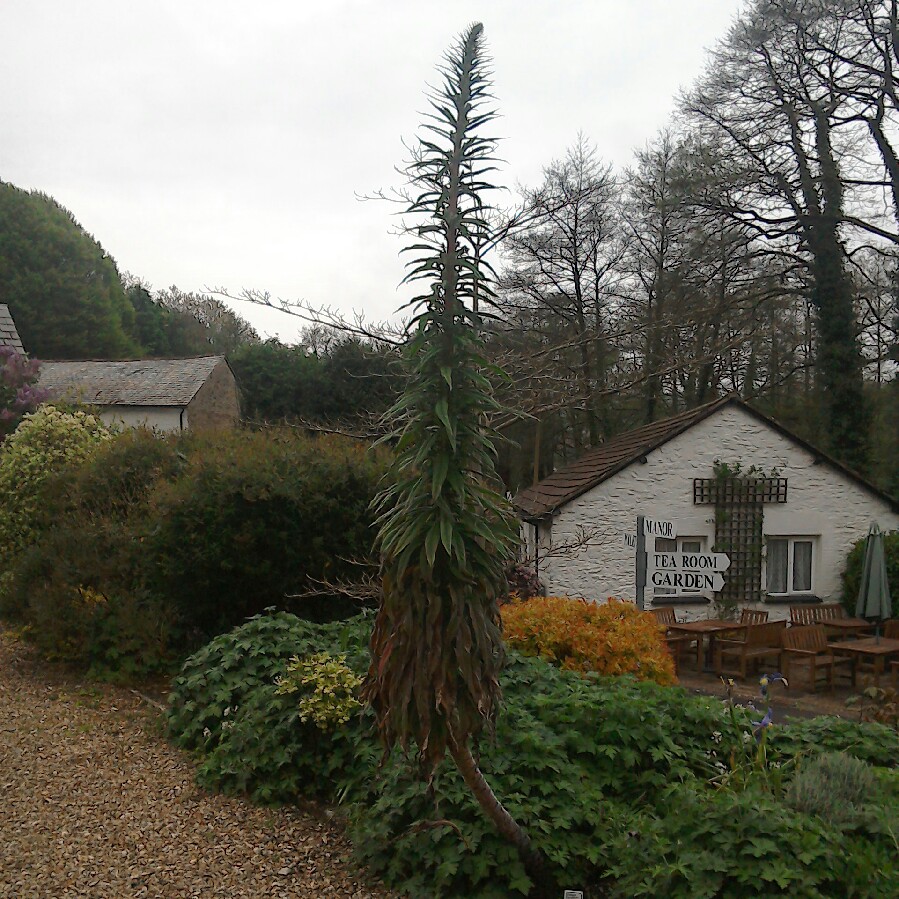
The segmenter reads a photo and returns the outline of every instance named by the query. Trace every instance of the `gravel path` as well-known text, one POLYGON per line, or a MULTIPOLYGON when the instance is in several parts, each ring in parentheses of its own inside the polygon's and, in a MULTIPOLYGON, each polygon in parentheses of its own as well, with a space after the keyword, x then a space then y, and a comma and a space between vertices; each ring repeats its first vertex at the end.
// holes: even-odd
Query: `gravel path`
POLYGON ((65 897, 205 897, 342 897, 385 899, 392 894, 369 883, 349 859, 349 845, 336 825, 318 815, 294 809, 264 809, 239 800, 206 794, 194 785, 191 759, 164 742, 159 712, 127 689, 81 684, 64 676, 48 674, 17 641, 0 629, 0 897, 61 899, 65 897))

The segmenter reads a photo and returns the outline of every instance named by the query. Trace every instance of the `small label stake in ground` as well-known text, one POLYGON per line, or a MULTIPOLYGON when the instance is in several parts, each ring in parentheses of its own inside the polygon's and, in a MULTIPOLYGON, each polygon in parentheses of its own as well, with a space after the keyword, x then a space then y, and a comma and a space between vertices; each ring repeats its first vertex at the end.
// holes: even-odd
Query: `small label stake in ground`
POLYGON ((565 889, 563 899, 583 899, 584 895, 582 891, 576 890, 571 890, 565 889))

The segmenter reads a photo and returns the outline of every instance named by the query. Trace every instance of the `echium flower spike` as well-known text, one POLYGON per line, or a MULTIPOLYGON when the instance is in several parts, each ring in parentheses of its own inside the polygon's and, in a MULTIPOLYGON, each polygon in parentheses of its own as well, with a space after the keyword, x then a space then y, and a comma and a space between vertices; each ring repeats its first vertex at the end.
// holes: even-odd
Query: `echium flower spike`
POLYGON ((422 282, 423 290, 413 301, 412 336, 405 351, 406 387, 392 411, 399 425, 391 437, 395 442, 395 462, 376 502, 383 594, 371 640, 371 661, 364 690, 386 745, 416 746, 425 773, 431 775, 448 750, 483 810, 517 847, 532 871, 539 867, 526 835, 497 800, 473 758, 468 742, 493 727, 500 700, 499 675, 503 660, 498 601, 506 592, 504 565, 512 558, 518 530, 494 470, 493 433, 486 425, 487 415, 497 408, 487 379, 482 340, 478 332, 478 302, 490 293, 490 273, 479 252, 488 236, 485 175, 492 165, 494 141, 476 133, 495 116, 484 104, 489 97, 481 24, 475 24, 464 34, 441 68, 442 84, 431 96, 432 110, 409 169, 413 199, 407 212, 424 218, 415 230, 406 282, 422 282))

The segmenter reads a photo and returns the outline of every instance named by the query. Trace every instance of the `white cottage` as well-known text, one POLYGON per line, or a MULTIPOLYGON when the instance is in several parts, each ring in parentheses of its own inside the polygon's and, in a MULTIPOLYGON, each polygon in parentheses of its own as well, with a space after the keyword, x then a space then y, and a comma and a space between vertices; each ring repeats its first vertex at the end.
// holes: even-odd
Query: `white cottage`
POLYGON ((525 539, 547 593, 598 599, 635 597, 635 552, 624 535, 635 535, 637 515, 674 522, 674 537, 646 537, 649 552, 726 552, 732 561, 718 594, 700 584, 646 587, 646 608, 673 604, 686 619, 706 616, 710 602, 769 609, 771 619, 788 617, 790 605, 837 600, 841 593, 840 577, 848 551, 875 520, 883 530, 899 529, 899 502, 735 396, 730 396, 615 437, 516 496, 514 503, 522 520, 525 539))

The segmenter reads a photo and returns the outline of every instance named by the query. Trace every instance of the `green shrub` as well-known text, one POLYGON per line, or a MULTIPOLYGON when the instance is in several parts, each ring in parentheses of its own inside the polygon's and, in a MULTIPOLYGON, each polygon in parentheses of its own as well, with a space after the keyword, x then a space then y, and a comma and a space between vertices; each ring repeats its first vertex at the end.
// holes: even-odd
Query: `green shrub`
MULTIPOLYGON (((854 615, 863 569, 866 540, 863 538, 855 543, 847 556, 845 568, 841 575, 843 590, 841 600, 850 615, 854 615)), ((892 585, 899 585, 899 531, 892 531, 884 534, 884 547, 888 581, 892 585)))
POLYGON ((77 466, 91 455, 102 441, 110 439, 110 433, 97 417, 82 411, 66 412, 45 404, 36 411, 25 416, 15 431, 0 447, 0 611, 7 615, 21 613, 21 608, 13 604, 7 594, 12 573, 21 553, 35 542, 39 532, 38 522, 41 514, 42 488, 49 479, 66 468, 77 466))
POLYGON ((141 538, 148 527, 146 519, 147 498, 158 480, 172 477, 181 465, 175 438, 162 439, 145 430, 128 430, 102 443, 81 463, 55 472, 41 484, 32 545, 20 554, 8 584, 8 599, 30 625, 32 639, 45 654, 81 665, 97 675, 132 677, 170 668, 170 657, 178 641, 178 623, 168 602, 146 590, 144 572, 149 560, 141 538))
MULTIPOLYGON (((98 674, 131 676, 168 667, 173 656, 195 649, 203 640, 272 604, 291 605, 284 595, 307 587, 309 578, 337 579, 354 571, 349 559, 371 556, 370 517, 366 509, 382 467, 380 454, 370 454, 358 443, 327 438, 314 440, 290 431, 159 436, 144 430, 130 430, 106 440, 76 464, 53 468, 32 490, 36 498, 29 508, 30 544, 21 549, 7 576, 2 611, 32 625, 32 637, 45 654, 80 664, 98 674), (84 590, 102 601, 84 603, 84 590)), ((326 596, 320 601, 296 601, 295 608, 306 616, 333 617, 358 608, 326 596)))
POLYGON ((869 800, 875 788, 876 780, 871 767, 863 762, 844 753, 823 753, 801 764, 790 785, 787 795, 788 804, 799 811, 816 816, 828 822, 837 824, 853 820, 857 816, 859 807, 869 800))
POLYGON ((383 454, 373 452, 357 441, 328 437, 309 438, 291 431, 241 432, 196 437, 189 441, 184 468, 172 481, 160 484, 150 500, 151 529, 145 540, 152 563, 147 573, 151 591, 170 600, 182 616, 203 635, 219 633, 274 604, 309 617, 334 618, 357 610, 324 591, 320 602, 287 598, 319 581, 336 581, 358 572, 352 560, 371 561, 373 550, 372 516, 368 509, 383 469, 383 454))
MULTIPOLYGON (((287 674, 291 658, 324 651, 344 656, 351 671, 361 674, 367 665, 366 643, 371 621, 366 616, 329 624, 314 624, 287 613, 257 616, 227 634, 220 635, 188 659, 173 684, 168 715, 169 734, 180 747, 200 753, 202 760, 198 778, 202 784, 230 793, 246 792, 259 802, 289 801, 303 795, 335 795, 336 788, 326 775, 334 745, 355 729, 355 722, 327 736, 312 722, 302 722, 300 707, 293 696, 279 692, 278 683, 287 674)), ((378 753, 374 735, 369 733, 370 759, 378 753)))
POLYGON ((851 896, 877 898, 896 895, 897 864, 890 856, 889 838, 875 827, 848 840, 821 820, 797 812, 763 793, 711 791, 696 783, 675 785, 665 793, 664 814, 637 814, 622 822, 603 848, 608 868, 608 895, 622 899, 665 896, 669 899, 736 899, 779 896, 794 897, 851 896))
POLYGON ((786 758, 825 752, 841 752, 876 766, 895 767, 899 764, 899 733, 883 724, 855 722, 833 716, 819 716, 812 719, 802 720, 793 719, 790 723, 771 729, 769 737, 769 746, 774 754, 786 758))

